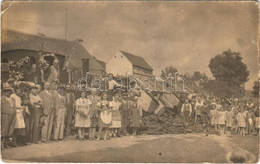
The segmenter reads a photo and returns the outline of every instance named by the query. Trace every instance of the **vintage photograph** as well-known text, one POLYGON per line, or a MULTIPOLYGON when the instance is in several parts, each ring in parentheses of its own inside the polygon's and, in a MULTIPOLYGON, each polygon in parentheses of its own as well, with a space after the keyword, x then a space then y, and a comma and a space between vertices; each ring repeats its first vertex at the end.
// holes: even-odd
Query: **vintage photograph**
POLYGON ((1 161, 11 163, 30 163, 34 162, 45 163, 178 163, 257 163, 259 159, 259 74, 259 4, 255 1, 87 1, 7 1, 1 3, 1 161))

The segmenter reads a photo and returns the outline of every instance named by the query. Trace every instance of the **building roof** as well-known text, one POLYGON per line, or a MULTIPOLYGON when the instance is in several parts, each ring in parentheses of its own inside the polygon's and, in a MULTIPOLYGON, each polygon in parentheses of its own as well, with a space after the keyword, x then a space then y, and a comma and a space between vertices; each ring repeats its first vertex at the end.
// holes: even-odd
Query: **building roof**
POLYGON ((43 35, 37 35, 27 34, 15 31, 7 30, 2 30, 2 39, 1 50, 2 52, 14 50, 27 50, 40 51, 44 51, 60 55, 67 56, 71 55, 71 61, 72 66, 77 67, 82 67, 82 59, 88 59, 93 60, 94 64, 91 64, 94 66, 91 66, 90 71, 91 69, 98 70, 103 70, 101 65, 95 60, 94 56, 90 55, 88 51, 79 43, 75 41, 70 41, 63 39, 59 39, 55 38, 47 37, 43 35))
POLYGON ((140 56, 136 56, 127 52, 123 51, 120 51, 133 65, 139 67, 144 68, 148 70, 152 70, 151 71, 153 70, 151 66, 141 57, 140 56))
POLYGON ((101 66, 103 69, 104 70, 106 70, 106 63, 104 61, 98 60, 97 61, 101 66))

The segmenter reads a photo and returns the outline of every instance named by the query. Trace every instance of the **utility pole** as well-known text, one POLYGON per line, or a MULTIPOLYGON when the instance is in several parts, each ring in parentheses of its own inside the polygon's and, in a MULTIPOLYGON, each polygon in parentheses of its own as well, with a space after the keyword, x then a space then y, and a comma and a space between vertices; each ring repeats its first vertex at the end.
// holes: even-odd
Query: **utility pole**
POLYGON ((67 40, 67 7, 66 9, 66 17, 65 24, 66 22, 65 27, 65 40, 67 40))

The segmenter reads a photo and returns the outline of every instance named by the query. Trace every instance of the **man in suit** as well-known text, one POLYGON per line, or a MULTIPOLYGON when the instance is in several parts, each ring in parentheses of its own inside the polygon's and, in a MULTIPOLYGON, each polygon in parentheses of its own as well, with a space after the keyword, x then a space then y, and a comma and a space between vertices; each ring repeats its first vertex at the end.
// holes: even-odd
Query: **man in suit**
POLYGON ((70 85, 68 83, 66 86, 66 92, 67 90, 66 94, 67 106, 66 117, 65 121, 66 119, 66 136, 69 136, 71 133, 72 124, 73 116, 73 108, 75 100, 75 96, 73 91, 72 90, 70 85))
POLYGON ((64 134, 64 124, 66 109, 66 102, 65 91, 65 87, 59 87, 58 89, 58 93, 55 93, 54 95, 54 99, 55 105, 54 103, 55 111, 54 109, 55 119, 55 127, 54 136, 54 140, 63 140, 64 134))
POLYGON ((7 148, 7 140, 9 133, 10 129, 9 124, 10 121, 9 120, 12 108, 11 105, 10 96, 12 92, 12 88, 10 87, 8 83, 4 83, 2 89, 1 106, 1 147, 2 149, 7 148))
POLYGON ((42 128, 42 142, 45 142, 50 140, 50 138, 52 130, 54 118, 54 105, 53 98, 52 94, 50 90, 50 83, 48 82, 47 81, 44 85, 44 90, 40 92, 40 96, 43 101, 43 108, 42 117, 45 117, 45 124, 42 128))
POLYGON ((42 112, 42 102, 43 104, 42 100, 37 91, 37 89, 36 85, 33 85, 31 88, 31 93, 29 94, 30 102, 30 109, 31 107, 30 114, 30 138, 31 142, 38 144, 40 131, 40 127, 39 122, 40 124, 40 119, 42 112))

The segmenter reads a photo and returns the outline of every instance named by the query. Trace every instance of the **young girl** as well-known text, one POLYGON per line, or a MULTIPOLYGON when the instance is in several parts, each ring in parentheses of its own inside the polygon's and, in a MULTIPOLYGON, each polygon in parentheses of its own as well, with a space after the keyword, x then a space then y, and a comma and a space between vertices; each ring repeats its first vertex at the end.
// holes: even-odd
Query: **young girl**
POLYGON ((137 133, 137 131, 140 126, 140 112, 136 101, 132 101, 130 107, 130 127, 131 127, 133 131, 133 135, 136 135, 137 133))
POLYGON ((218 112, 218 126, 220 134, 224 134, 225 132, 225 127, 226 117, 226 113, 223 109, 223 107, 221 107, 218 112))
POLYGON ((218 117, 218 110, 216 109, 216 105, 214 104, 212 104, 212 108, 211 108, 210 112, 211 126, 214 127, 215 131, 217 131, 218 117))
POLYGON ((91 126, 89 136, 89 140, 94 140, 95 138, 96 129, 98 125, 98 108, 99 108, 98 104, 100 104, 99 101, 100 103, 100 98, 97 94, 97 90, 96 89, 92 89, 91 91, 91 95, 89 96, 88 97, 91 102, 92 102, 92 106, 90 110, 91 126))
POLYGON ((237 115, 237 122, 238 126, 239 130, 238 128, 238 133, 242 135, 245 135, 246 122, 246 118, 244 114, 243 115, 243 110, 241 107, 237 115))
POLYGON ((111 101, 109 105, 112 111, 112 125, 110 127, 112 130, 112 136, 114 137, 119 136, 119 130, 121 127, 121 116, 119 110, 120 105, 121 107, 121 102, 119 100, 119 96, 120 95, 116 94, 113 99, 113 101, 111 101))
POLYGON ((109 107, 109 101, 107 99, 107 95, 105 92, 104 94, 101 101, 98 106, 100 106, 99 111, 100 109, 99 123, 98 121, 99 131, 97 140, 100 140, 100 137, 103 129, 105 130, 104 139, 105 140, 107 140, 108 130, 109 126, 111 126, 112 119, 112 115, 111 111, 109 107))
POLYGON ((75 112, 75 127, 79 128, 78 129, 79 140, 85 140, 84 136, 85 128, 90 128, 90 114, 89 116, 90 110, 91 104, 92 104, 90 100, 86 98, 86 93, 82 91, 81 96, 78 100, 76 100, 75 104, 76 108, 75 112))
POLYGON ((247 132, 250 136, 251 135, 254 129, 255 117, 253 110, 253 109, 250 108, 248 113, 247 114, 247 118, 246 116, 248 128, 247 130, 249 131, 247 132))
POLYGON ((227 130, 231 130, 231 129, 233 122, 233 114, 234 116, 232 109, 231 111, 231 107, 230 107, 226 110, 228 110, 226 113, 226 128, 227 130))

